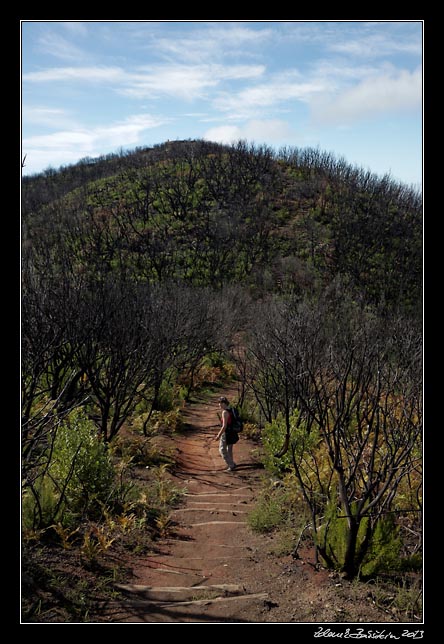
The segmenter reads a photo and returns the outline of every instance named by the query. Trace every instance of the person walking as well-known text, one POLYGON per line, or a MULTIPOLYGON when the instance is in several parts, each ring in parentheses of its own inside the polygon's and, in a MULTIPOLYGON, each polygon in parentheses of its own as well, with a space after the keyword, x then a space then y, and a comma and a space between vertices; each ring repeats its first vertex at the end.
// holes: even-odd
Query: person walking
POLYGON ((232 471, 237 467, 233 459, 233 446, 239 439, 237 432, 231 429, 232 419, 232 415, 229 408, 229 403, 226 397, 219 397, 219 406, 222 411, 221 421, 222 425, 220 430, 214 439, 219 440, 219 453, 224 460, 227 466, 227 471, 232 471))

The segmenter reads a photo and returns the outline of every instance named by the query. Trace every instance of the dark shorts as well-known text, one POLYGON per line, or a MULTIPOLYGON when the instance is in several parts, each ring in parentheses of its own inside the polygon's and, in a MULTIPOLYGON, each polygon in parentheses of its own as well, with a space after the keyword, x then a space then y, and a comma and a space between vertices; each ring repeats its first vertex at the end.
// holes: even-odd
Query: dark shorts
POLYGON ((233 444, 235 444, 239 439, 238 433, 228 427, 225 432, 228 445, 233 444))

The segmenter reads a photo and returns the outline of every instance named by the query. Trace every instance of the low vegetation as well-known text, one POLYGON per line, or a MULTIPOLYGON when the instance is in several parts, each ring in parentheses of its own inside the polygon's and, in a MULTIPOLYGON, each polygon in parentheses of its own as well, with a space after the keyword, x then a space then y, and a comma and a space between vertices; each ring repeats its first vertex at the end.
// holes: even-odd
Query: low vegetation
POLYGON ((149 436, 144 436, 140 428, 124 428, 115 442, 108 447, 98 436, 94 426, 85 416, 83 411, 77 409, 68 414, 65 422, 58 427, 54 444, 46 455, 47 468, 37 467, 34 481, 26 486, 22 502, 23 547, 22 551, 23 617, 24 622, 65 621, 88 622, 91 613, 96 614, 100 603, 116 597, 115 583, 124 580, 128 572, 125 568, 126 555, 155 552, 157 539, 166 535, 171 528, 170 511, 179 503, 185 490, 174 484, 169 473, 175 462, 175 453, 169 446, 171 437, 178 427, 171 422, 172 411, 157 415, 149 429, 149 436))
POLYGON ((246 419, 245 432, 263 444, 264 463, 276 486, 267 489, 250 521, 255 530, 272 530, 279 526, 284 537, 280 547, 296 554, 302 539, 311 538, 319 561, 352 579, 369 582, 386 574, 403 575, 421 568, 422 542, 422 305, 422 197, 411 188, 354 167, 319 150, 284 149, 277 153, 241 142, 228 147, 200 141, 182 141, 98 159, 23 179, 22 322, 22 497, 24 612, 29 621, 61 621, 51 608, 51 598, 59 591, 70 617, 88 620, 88 590, 78 592, 75 601, 63 571, 64 562, 75 555, 92 576, 78 583, 102 583, 105 595, 121 571, 109 554, 129 544, 147 549, 169 529, 168 510, 181 494, 171 487, 167 473, 175 461, 167 437, 180 429, 180 408, 195 392, 236 375, 241 389, 239 404, 246 419), (142 488, 135 472, 145 471, 142 488))

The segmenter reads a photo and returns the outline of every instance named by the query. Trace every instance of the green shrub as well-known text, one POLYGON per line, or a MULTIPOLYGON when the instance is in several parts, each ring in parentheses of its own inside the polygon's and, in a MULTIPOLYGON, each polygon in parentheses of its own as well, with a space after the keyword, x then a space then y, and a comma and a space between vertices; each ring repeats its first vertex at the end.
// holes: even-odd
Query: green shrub
POLYGON ((181 418, 181 411, 178 407, 167 412, 155 411, 152 414, 148 427, 149 433, 162 434, 171 434, 180 431, 182 423, 181 418))
POLYGON ((82 513, 90 509, 93 503, 107 502, 112 491, 114 476, 114 469, 105 443, 99 439, 95 426, 86 416, 82 410, 76 409, 70 414, 65 422, 59 426, 54 443, 53 454, 49 471, 59 490, 65 489, 66 499, 71 511, 82 513))
POLYGON ((327 555, 335 562, 337 569, 341 569, 344 563, 345 559, 347 538, 348 528, 346 519, 341 518, 342 513, 340 508, 338 507, 334 492, 331 497, 326 506, 324 518, 322 524, 319 528, 316 537, 318 544, 325 548, 327 555))
POLYGON ((254 531, 262 533, 270 531, 282 526, 290 527, 294 527, 300 523, 301 509, 295 480, 292 475, 287 475, 283 482, 270 480, 266 485, 260 495, 254 508, 249 514, 247 519, 250 526, 254 531))
POLYGON ((157 410, 167 412, 173 410, 175 401, 175 388, 173 383, 164 379, 161 383, 157 398, 157 410))
MULTIPOLYGON (((372 531, 369 541, 365 541, 366 533, 369 527, 368 523, 370 519, 365 516, 360 523, 357 538, 356 557, 364 546, 365 550, 360 568, 360 574, 364 577, 370 577, 385 572, 401 571, 402 566, 401 551, 402 543, 392 515, 388 515, 378 520, 372 531)), ((323 524, 317 534, 318 543, 324 546, 328 555, 335 563, 339 570, 343 567, 345 559, 347 539, 349 530, 347 522, 343 515, 342 509, 338 507, 333 495, 326 508, 323 524)), ((352 504, 352 513, 354 509, 352 504)))
POLYGON ((25 533, 29 534, 36 528, 44 528, 49 526, 55 522, 58 514, 60 515, 62 508, 58 508, 59 496, 54 484, 49 477, 42 475, 35 480, 33 486, 34 494, 30 487, 26 487, 23 492, 22 499, 22 526, 25 533))
POLYGON ((206 355, 204 359, 204 364, 208 364, 211 367, 216 367, 221 369, 225 366, 226 362, 225 356, 220 352, 214 351, 206 355))
POLYGON ((64 496, 65 505, 71 514, 83 514, 93 512, 109 499, 113 489, 114 471, 113 465, 105 444, 99 439, 95 426, 86 416, 82 410, 74 410, 59 427, 54 441, 52 454, 49 470, 49 474, 59 494, 64 496))
POLYGON ((98 437, 96 428, 82 410, 77 409, 71 412, 63 422, 56 428, 52 446, 46 449, 46 460, 42 459, 43 466, 40 474, 36 473, 32 487, 28 484, 24 489, 22 499, 22 514, 23 528, 27 531, 46 528, 55 523, 59 523, 63 526, 69 526, 80 516, 99 516, 104 503, 108 502, 114 491, 114 468, 106 446, 98 437))
POLYGON ((263 533, 271 531, 283 523, 285 519, 285 511, 281 500, 276 494, 272 494, 265 492, 260 497, 254 509, 248 514, 248 523, 255 532, 263 533))
POLYGON ((361 567, 361 574, 365 577, 372 576, 384 572, 391 572, 401 570, 403 563, 401 557, 402 542, 399 533, 399 528, 395 524, 393 515, 388 514, 377 522, 366 554, 361 567))
POLYGON ((129 435, 120 435, 116 437, 110 446, 110 452, 115 457, 119 458, 121 463, 128 465, 130 464, 138 466, 147 467, 164 463, 170 464, 174 462, 174 457, 173 448, 167 448, 157 439, 154 430, 152 435, 145 437, 135 431, 129 435))
POLYGON ((316 450, 319 442, 319 435, 318 430, 314 427, 308 432, 304 423, 299 421, 300 410, 295 409, 290 416, 290 443, 289 448, 286 453, 279 457, 275 456, 281 449, 284 444, 286 436, 286 431, 285 420, 282 414, 278 414, 277 418, 266 425, 262 433, 262 440, 264 448, 263 462, 266 469, 275 474, 281 475, 285 472, 293 470, 293 452, 298 462, 302 459, 310 459, 313 451, 316 450))
POLYGON ((263 463, 266 469, 270 472, 277 475, 289 470, 292 465, 292 455, 290 450, 282 457, 278 459, 274 455, 279 452, 284 442, 286 434, 285 421, 281 413, 271 423, 267 423, 262 433, 262 441, 264 449, 263 459, 263 463))
POLYGON ((147 502, 150 507, 159 508, 163 510, 169 507, 175 506, 182 497, 185 490, 177 487, 168 475, 168 464, 163 464, 154 469, 154 476, 146 490, 147 502))

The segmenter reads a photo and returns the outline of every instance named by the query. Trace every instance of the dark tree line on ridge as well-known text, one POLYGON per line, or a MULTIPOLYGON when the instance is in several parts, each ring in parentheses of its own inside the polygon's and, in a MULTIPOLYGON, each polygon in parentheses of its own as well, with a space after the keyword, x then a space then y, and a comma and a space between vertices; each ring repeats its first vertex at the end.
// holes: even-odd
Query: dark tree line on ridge
POLYGON ((289 290, 302 292, 328 284, 336 275, 346 275, 363 293, 367 300, 379 306, 409 308, 417 313, 421 296, 422 260, 422 217, 421 198, 415 191, 386 177, 380 178, 317 150, 284 149, 277 154, 265 146, 255 147, 241 143, 228 147, 199 141, 169 143, 158 147, 91 163, 81 163, 58 173, 26 179, 23 190, 24 238, 60 236, 62 246, 79 255, 79 261, 95 271, 127 270, 138 279, 157 281, 175 279, 219 288, 228 283, 243 283, 259 291, 289 290), (85 174, 94 176, 94 169, 98 175, 86 182, 80 180, 85 174))

